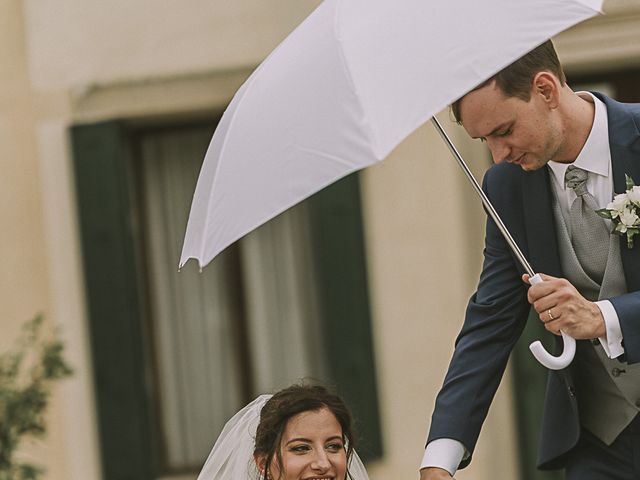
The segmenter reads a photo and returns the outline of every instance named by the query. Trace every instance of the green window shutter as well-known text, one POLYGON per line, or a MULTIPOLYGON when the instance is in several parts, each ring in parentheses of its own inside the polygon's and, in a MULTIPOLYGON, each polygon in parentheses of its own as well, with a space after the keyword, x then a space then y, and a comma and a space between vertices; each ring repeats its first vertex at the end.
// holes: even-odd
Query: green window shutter
POLYGON ((105 480, 143 480, 152 479, 150 455, 151 438, 145 387, 142 326, 134 247, 127 169, 129 165, 128 141, 124 127, 118 121, 75 126, 71 130, 81 237, 94 372, 103 468, 105 480))
POLYGON ((357 174, 353 174, 324 189, 309 200, 313 236, 319 282, 326 353, 332 378, 354 415, 359 438, 358 451, 364 460, 381 457, 382 449, 376 381, 376 373, 372 339, 369 299, 361 208, 359 178, 357 174))
MULTIPOLYGON (((143 259, 137 249, 137 205, 130 192, 132 140, 123 124, 114 121, 73 127, 71 131, 84 265, 103 468, 105 480, 145 480, 154 478, 160 467, 158 456, 163 454, 159 436, 151 420, 156 414, 146 372, 151 366, 145 316, 145 288, 138 271, 143 259)), ((382 450, 365 260, 358 176, 352 175, 319 193, 310 200, 310 212, 316 255, 326 352, 332 381, 353 411, 360 440, 358 451, 365 460, 380 457, 382 450)))

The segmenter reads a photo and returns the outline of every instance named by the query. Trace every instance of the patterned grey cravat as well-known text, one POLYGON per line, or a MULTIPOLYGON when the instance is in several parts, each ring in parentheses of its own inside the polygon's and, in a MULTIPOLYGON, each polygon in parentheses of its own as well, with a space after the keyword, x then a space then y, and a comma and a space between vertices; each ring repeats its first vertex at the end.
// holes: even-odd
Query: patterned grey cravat
POLYGON ((567 169, 565 175, 566 186, 572 189, 577 196, 570 208, 569 215, 571 241, 578 259, 584 270, 594 281, 601 285, 607 261, 609 246, 609 240, 610 234, 604 219, 598 216, 595 210, 599 208, 594 197, 588 191, 586 187, 588 172, 577 167, 570 165, 567 169))

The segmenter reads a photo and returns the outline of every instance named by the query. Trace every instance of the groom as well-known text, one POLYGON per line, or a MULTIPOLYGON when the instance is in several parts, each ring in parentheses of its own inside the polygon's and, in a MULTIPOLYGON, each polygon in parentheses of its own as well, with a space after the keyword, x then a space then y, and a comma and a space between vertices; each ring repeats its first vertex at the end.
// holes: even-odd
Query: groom
MULTIPOLYGON (((496 164, 485 175, 483 187, 510 232, 544 282, 531 287, 492 219, 487 222, 483 269, 477 291, 471 298, 447 375, 436 402, 421 471, 421 480, 448 479, 470 462, 483 421, 502 376, 511 351, 522 332, 530 309, 534 309, 548 331, 558 336, 560 329, 578 340, 576 358, 568 369, 549 372, 538 461, 539 469, 565 469, 568 480, 640 479, 640 254, 640 237, 630 249, 625 236, 610 235, 612 224, 594 214, 594 209, 605 208, 615 194, 626 192, 625 173, 640 183, 640 105, 618 103, 603 95, 570 90, 551 42, 546 42, 453 104, 453 113, 471 137, 486 141, 496 164)), ((556 336, 556 348, 562 349, 561 337, 556 336)))

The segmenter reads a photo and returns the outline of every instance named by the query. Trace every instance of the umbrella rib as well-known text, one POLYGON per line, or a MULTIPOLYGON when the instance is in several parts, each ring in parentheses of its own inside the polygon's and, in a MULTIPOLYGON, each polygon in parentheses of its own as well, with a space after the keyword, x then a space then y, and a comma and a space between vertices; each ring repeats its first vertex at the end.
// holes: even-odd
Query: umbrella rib
MULTIPOLYGON (((212 199, 219 176, 218 173, 222 162, 218 161, 212 178, 212 182, 206 204, 206 212, 203 232, 207 232, 209 227, 209 222, 211 217, 210 210, 212 203, 212 199)), ((241 97, 238 98, 238 105, 236 105, 236 110, 240 107, 251 85, 255 82, 257 75, 261 69, 259 66, 258 69, 249 77, 241 88, 243 91, 241 97)), ((229 135, 227 133, 222 140, 222 144, 218 156, 219 159, 223 157, 224 152, 226 148, 229 135)), ((201 239, 199 250, 199 256, 198 261, 202 270, 201 259, 204 257, 205 241, 201 239)), ((232 131, 232 126, 235 122, 236 116, 232 114, 227 131, 228 132, 232 131)))
POLYGON ((339 12, 343 3, 343 0, 337 0, 337 4, 335 9, 333 21, 333 26, 335 37, 339 45, 338 52, 339 59, 345 73, 345 77, 351 86, 353 94, 361 110, 363 118, 362 124, 365 126, 365 134, 369 139, 372 151, 373 157, 381 161, 386 155, 382 156, 377 155, 378 149, 378 141, 371 123, 369 122, 366 110, 360 96, 357 92, 356 84, 351 71, 346 60, 342 46, 343 44, 338 25, 339 12))
MULTIPOLYGON (((282 46, 282 42, 267 56, 245 82, 231 101, 235 100, 241 89, 243 94, 237 99, 238 103, 235 108, 237 111, 240 107, 251 86, 258 78, 262 71, 267 60, 278 52, 282 46)), ((209 213, 212 203, 212 195, 216 191, 215 186, 219 178, 218 173, 221 162, 217 162, 208 198, 203 232, 208 230, 210 217, 209 213)), ((204 257, 205 243, 202 239, 200 243, 198 263, 199 262, 201 270, 203 266, 200 259, 204 257)), ((228 134, 222 141, 218 158, 222 158, 227 145, 228 134)), ((232 114, 227 131, 230 132, 237 116, 232 114)), ((208 264, 208 261, 203 264, 208 264)))

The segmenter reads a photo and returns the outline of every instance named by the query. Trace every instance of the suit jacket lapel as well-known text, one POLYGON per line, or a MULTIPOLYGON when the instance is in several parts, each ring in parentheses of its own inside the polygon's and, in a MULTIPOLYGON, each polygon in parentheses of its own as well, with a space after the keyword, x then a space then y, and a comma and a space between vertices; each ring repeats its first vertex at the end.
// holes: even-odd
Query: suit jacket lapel
MULTIPOLYGON (((522 179, 523 205, 523 214, 526 232, 528 259, 535 271, 558 277, 563 277, 560 262, 556 232, 556 226, 552 206, 552 193, 548 168, 544 168, 531 172, 523 172, 522 179)), ((626 192, 625 173, 631 176, 640 184, 640 135, 630 113, 624 110, 621 105, 602 95, 596 94, 607 106, 614 189, 616 193, 626 192)), ((621 254, 628 290, 633 291, 640 290, 640 238, 637 239, 634 249, 627 249, 626 237, 621 237, 621 254)), ((561 351, 562 343, 560 337, 555 337, 556 351, 561 351)))
MULTIPOLYGON (((526 253, 534 271, 562 277, 556 233, 556 227, 552 207, 552 194, 548 168, 543 168, 532 172, 522 172, 523 212, 527 244, 523 249, 526 253)), ((625 174, 632 176, 638 185, 640 182, 640 132, 629 107, 619 103, 601 94, 593 93, 607 105, 610 145, 615 193, 622 193, 626 191, 625 174)), ((629 290, 640 290, 640 238, 636 237, 636 244, 633 249, 627 249, 626 237, 621 237, 621 252, 627 284, 629 290)), ((637 119, 640 123, 640 108, 636 107, 637 119)))
POLYGON ((523 205, 523 214, 525 225, 529 260, 536 273, 540 272, 554 276, 562 276, 556 234, 556 227, 553 215, 552 204, 552 194, 548 168, 543 168, 532 172, 523 172, 522 179, 523 205))
MULTIPOLYGON (((543 273, 557 277, 563 277, 561 267, 556 232, 556 225, 552 205, 552 193, 548 168, 543 168, 530 172, 523 172, 522 177, 523 207, 523 215, 525 224, 529 261, 532 267, 536 273, 543 273)), ((563 348, 563 343, 561 337, 554 337, 554 353, 559 354, 563 348)))
MULTIPOLYGON (((640 133, 629 107, 614 101, 602 95, 597 96, 606 103, 609 128, 609 137, 612 162, 612 169, 614 181, 614 194, 626 192, 625 174, 631 176, 637 184, 640 184, 640 133)), ((630 250, 627 246, 626 236, 620 236, 621 255, 628 289, 632 291, 640 290, 640 239, 636 237, 634 248, 630 250)))

